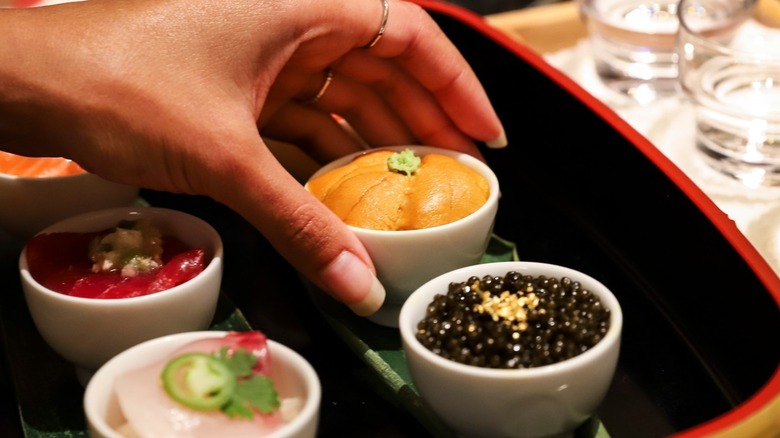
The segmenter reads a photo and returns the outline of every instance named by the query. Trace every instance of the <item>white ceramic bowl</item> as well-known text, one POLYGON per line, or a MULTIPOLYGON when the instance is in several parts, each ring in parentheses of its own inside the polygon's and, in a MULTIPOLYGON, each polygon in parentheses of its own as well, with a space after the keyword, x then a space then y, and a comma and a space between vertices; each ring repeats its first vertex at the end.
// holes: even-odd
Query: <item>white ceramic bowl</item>
POLYGON ((121 220, 148 219, 166 235, 174 236, 191 247, 201 247, 205 249, 206 265, 203 271, 189 281, 167 290, 139 297, 114 299, 96 299, 69 296, 46 288, 34 279, 28 269, 25 247, 20 256, 19 264, 24 295, 34 323, 44 340, 60 355, 85 371, 94 371, 114 355, 138 343, 161 336, 181 332, 208 329, 217 307, 223 268, 223 245, 219 234, 206 222, 194 216, 174 210, 149 207, 126 207, 90 212, 67 219, 44 229, 41 233, 58 232, 92 232, 114 227, 121 220))
POLYGON ((586 274, 567 268, 550 264, 527 262, 498 262, 472 266, 449 272, 430 281, 414 292, 404 304, 399 320, 403 346, 413 382, 426 403, 458 434, 465 437, 531 437, 570 436, 576 428, 590 417, 602 401, 611 383, 618 359, 622 325, 622 311, 616 298, 604 285, 586 274), (605 307, 611 310, 610 328, 602 340, 582 354, 555 364, 523 369, 493 369, 467 365, 446 359, 430 351, 416 339, 417 325, 425 316, 427 306, 436 294, 446 294, 450 282, 463 282, 472 276, 482 277, 486 275, 502 276, 511 271, 537 276, 541 275, 557 278, 570 277, 599 297, 605 307))
MULTIPOLYGON (((385 288, 387 294, 382 309, 367 318, 384 326, 397 327, 400 310, 407 297, 418 287, 432 278, 454 269, 478 263, 489 242, 498 206, 499 186, 497 177, 485 163, 467 154, 446 149, 426 146, 407 145, 376 148, 395 151, 412 150, 419 156, 435 153, 452 157, 475 170, 487 180, 490 192, 487 202, 472 214, 454 222, 426 229, 395 231, 374 230, 349 226, 366 248, 376 268, 378 278, 385 288)), ((317 171, 310 179, 315 178, 333 169, 343 166, 365 151, 345 156, 328 164, 317 171)))
POLYGON ((26 239, 53 223, 75 215, 90 211, 131 205, 138 197, 139 188, 114 183, 90 173, 83 173, 65 176, 43 177, 20 177, 0 173, 0 212, 0 229, 17 238, 26 239))
MULTIPOLYGON (((95 373, 86 388, 84 399, 84 407, 91 436, 95 438, 123 438, 114 430, 124 421, 113 387, 115 377, 126 371, 147 365, 163 358, 173 350, 189 342, 206 337, 223 337, 226 332, 214 331, 204 331, 177 334, 150 340, 124 351, 109 361, 95 373)), ((271 357, 271 376, 280 397, 303 397, 305 401, 300 412, 290 423, 266 438, 312 438, 316 436, 321 398, 321 386, 316 372, 306 360, 293 350, 269 339, 269 353, 271 357)))

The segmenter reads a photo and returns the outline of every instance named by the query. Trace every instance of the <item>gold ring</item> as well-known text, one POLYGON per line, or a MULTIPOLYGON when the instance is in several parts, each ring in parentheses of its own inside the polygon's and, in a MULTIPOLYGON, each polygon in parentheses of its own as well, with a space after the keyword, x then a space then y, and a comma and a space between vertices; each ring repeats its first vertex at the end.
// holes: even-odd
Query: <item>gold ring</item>
POLYGON ((315 96, 304 102, 305 105, 310 105, 314 104, 320 100, 324 95, 330 86, 333 80, 334 74, 333 70, 327 67, 325 80, 323 84, 315 96))
POLYGON ((376 35, 369 44, 363 47, 365 48, 371 48, 377 44, 384 34, 388 19, 389 13, 389 0, 382 0, 383 8, 383 14, 382 19, 379 30, 376 35))

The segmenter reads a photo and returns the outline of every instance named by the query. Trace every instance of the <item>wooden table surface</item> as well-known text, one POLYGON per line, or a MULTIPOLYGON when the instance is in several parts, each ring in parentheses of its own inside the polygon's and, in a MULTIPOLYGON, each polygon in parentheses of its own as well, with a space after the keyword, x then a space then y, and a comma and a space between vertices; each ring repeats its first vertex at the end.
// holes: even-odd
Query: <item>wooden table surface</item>
POLYGON ((538 52, 543 54, 573 46, 579 39, 586 36, 586 30, 580 18, 575 0, 550 4, 505 12, 484 16, 487 22, 515 39, 524 43, 538 52))

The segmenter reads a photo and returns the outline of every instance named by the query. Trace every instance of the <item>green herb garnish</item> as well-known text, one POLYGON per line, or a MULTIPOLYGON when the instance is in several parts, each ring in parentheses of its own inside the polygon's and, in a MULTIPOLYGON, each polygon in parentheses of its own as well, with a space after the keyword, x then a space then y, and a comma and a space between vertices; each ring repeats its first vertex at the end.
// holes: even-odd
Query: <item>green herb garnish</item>
POLYGON ((393 172, 400 173, 407 175, 411 175, 419 169, 421 161, 421 158, 415 155, 409 148, 401 152, 395 152, 387 160, 388 169, 393 172))
POLYGON ((254 417, 254 409, 264 414, 273 413, 281 404, 271 379, 266 376, 253 374, 253 368, 257 363, 257 358, 246 350, 239 349, 229 356, 227 347, 219 351, 210 355, 199 353, 189 353, 178 356, 167 363, 162 374, 163 387, 172 399, 190 408, 201 410, 214 410, 219 409, 229 416, 250 419, 254 417))
POLYGON ((152 272, 162 267, 162 232, 148 221, 143 219, 136 221, 123 220, 118 222, 113 232, 96 237, 89 245, 89 258, 93 262, 92 271, 105 273, 118 272, 124 277, 134 277, 144 273, 152 272))
POLYGON ((239 381, 233 396, 222 409, 229 417, 238 417, 250 419, 254 417, 254 412, 251 408, 252 406, 264 414, 268 414, 274 412, 280 405, 273 383, 267 376, 255 375, 248 379, 239 381))

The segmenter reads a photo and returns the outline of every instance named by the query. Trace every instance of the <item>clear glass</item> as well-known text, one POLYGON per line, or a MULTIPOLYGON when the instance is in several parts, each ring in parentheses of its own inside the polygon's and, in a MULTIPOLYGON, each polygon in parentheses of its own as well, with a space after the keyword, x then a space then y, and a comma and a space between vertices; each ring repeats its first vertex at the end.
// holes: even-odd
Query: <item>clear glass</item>
POLYGON ((759 5, 757 0, 681 0, 679 9, 680 25, 678 44, 681 82, 684 91, 694 108, 696 128, 696 146, 705 162, 715 169, 739 180, 750 186, 780 186, 780 26, 780 15, 759 5))
POLYGON ((659 98, 678 95, 679 89, 677 57, 675 42, 678 28, 677 9, 677 0, 578 0, 579 9, 588 33, 598 76, 607 87, 642 104, 648 104, 659 98))

